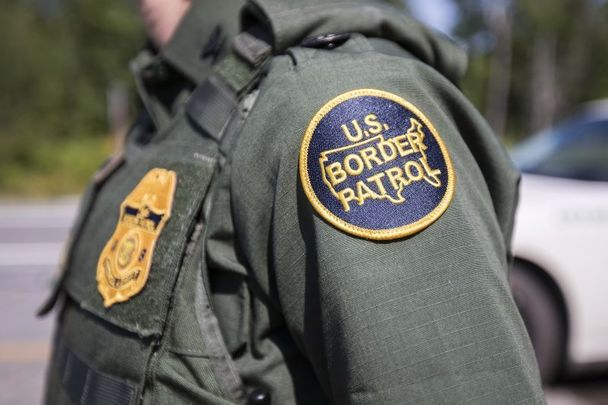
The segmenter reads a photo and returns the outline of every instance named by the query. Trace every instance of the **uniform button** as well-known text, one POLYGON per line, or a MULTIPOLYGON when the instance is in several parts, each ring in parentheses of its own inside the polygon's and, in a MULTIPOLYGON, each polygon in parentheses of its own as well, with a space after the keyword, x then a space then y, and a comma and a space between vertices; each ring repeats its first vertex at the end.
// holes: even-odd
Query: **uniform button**
POLYGON ((315 48, 325 48, 332 49, 337 47, 341 45, 349 39, 351 35, 350 33, 330 33, 312 37, 305 38, 300 45, 304 47, 315 48))
POLYGON ((250 393, 248 397, 248 405, 271 405, 271 397, 269 392, 263 389, 259 388, 250 393))

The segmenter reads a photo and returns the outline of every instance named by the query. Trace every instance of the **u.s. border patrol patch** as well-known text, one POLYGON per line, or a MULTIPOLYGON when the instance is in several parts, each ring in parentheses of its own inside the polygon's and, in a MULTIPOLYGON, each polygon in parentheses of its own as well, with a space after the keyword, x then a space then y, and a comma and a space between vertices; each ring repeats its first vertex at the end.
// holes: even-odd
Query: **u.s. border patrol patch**
POLYGON ((373 89, 360 89, 345 93, 329 101, 314 117, 307 128, 300 151, 299 172, 305 194, 315 209, 324 219, 347 233, 374 240, 388 240, 408 236, 423 230, 439 218, 451 202, 455 185, 455 176, 447 148, 431 123, 415 106, 398 96, 387 92, 373 89))

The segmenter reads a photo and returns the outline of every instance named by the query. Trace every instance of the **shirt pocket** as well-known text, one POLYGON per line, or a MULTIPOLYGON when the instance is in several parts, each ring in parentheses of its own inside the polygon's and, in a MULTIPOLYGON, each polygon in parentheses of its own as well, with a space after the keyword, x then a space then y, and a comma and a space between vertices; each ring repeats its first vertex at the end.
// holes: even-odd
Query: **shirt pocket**
POLYGON ((105 181, 95 198, 72 250, 70 263, 63 286, 68 295, 83 309, 116 326, 143 337, 161 335, 167 316, 179 272, 186 253, 186 249, 197 221, 215 170, 215 158, 196 151, 186 146, 154 144, 131 157, 105 181), (149 182, 153 173, 170 174, 175 185, 159 186, 149 182), (122 275, 117 278, 107 274, 122 275), (116 290, 123 294, 116 297, 116 290), (148 203, 154 199, 158 204, 148 203))

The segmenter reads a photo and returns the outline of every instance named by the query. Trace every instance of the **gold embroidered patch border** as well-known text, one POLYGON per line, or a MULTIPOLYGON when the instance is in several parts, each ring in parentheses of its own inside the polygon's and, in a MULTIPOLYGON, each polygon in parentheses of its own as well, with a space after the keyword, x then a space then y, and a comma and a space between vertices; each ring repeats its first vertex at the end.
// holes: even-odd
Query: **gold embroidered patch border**
POLYGON ((99 292, 103 298, 105 308, 117 303, 126 301, 142 291, 148 279, 155 245, 165 225, 170 218, 177 179, 176 172, 165 169, 155 168, 147 173, 121 204, 119 218, 115 231, 103 249, 98 261, 96 277, 99 292))
POLYGON ((425 115, 415 106, 397 95, 377 89, 358 89, 341 94, 328 102, 314 115, 306 130, 300 149, 299 162, 299 176, 306 196, 317 213, 331 224, 352 235, 373 240, 390 240, 412 235, 428 227, 444 213, 453 198, 456 178, 447 148, 437 131, 425 115), (420 202, 423 206, 427 196, 438 202, 428 209, 421 218, 417 218, 393 207, 420 202), (370 225, 372 215, 383 209, 400 215, 403 219, 399 226, 387 226, 379 221, 370 225), (390 109, 402 109, 402 118, 388 122, 383 116, 390 109), (392 149, 401 152, 393 156, 383 155, 392 149), (343 160, 329 162, 328 156, 343 160), (323 121, 329 115, 334 124, 323 121), (359 111, 360 117, 354 117, 352 111, 359 111), (353 183, 367 173, 368 177, 353 183), (436 165, 432 167, 429 156, 436 165), (351 181, 348 188, 343 186, 351 181), (340 192, 336 186, 344 188, 340 192))

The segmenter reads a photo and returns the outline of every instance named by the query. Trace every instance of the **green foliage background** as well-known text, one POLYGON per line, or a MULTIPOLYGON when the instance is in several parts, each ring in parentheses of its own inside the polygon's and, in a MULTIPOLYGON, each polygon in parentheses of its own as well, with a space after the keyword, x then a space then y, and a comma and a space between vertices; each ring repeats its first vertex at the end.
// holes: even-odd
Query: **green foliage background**
POLYGON ((505 62, 509 71, 507 102, 505 107, 506 123, 499 136, 504 136, 508 143, 522 139, 530 134, 565 118, 577 110, 583 103, 607 97, 608 89, 608 7, 607 0, 455 0, 459 11, 458 23, 454 34, 468 44, 470 56, 469 70, 462 84, 463 91, 493 124, 488 106, 488 98, 492 96, 489 87, 493 60, 500 51, 500 32, 495 21, 488 17, 488 11, 502 11, 506 14, 510 31, 508 43, 511 61, 505 62))
POLYGON ((127 67, 128 61, 143 42, 142 26, 136 16, 134 5, 124 0, 37 0, 2 0, 0 18, 0 135, 0 194, 39 196, 78 192, 94 170, 112 152, 113 142, 108 133, 105 93, 109 85, 114 82, 131 83, 127 67))
MULTIPOLYGON (((137 16, 134 0, 0 0, 0 141, 0 196, 46 196, 80 192, 93 172, 111 152, 114 146, 108 127, 106 96, 107 89, 119 82, 128 87, 134 105, 135 95, 127 67, 129 60, 144 42, 143 27, 137 16)), ((508 144, 569 115, 582 102, 608 96, 608 0, 454 0, 458 11, 458 22, 453 34, 468 44, 471 59, 468 73, 462 84, 462 88, 508 144), (491 14, 497 10, 505 14, 508 31, 501 31, 491 14)), ((396 4, 406 6, 408 0, 386 0, 396 4)))

